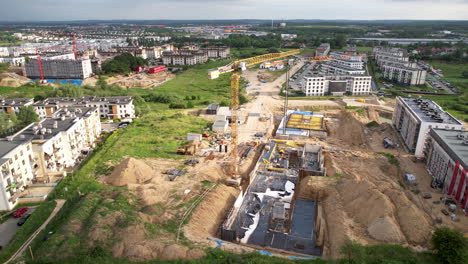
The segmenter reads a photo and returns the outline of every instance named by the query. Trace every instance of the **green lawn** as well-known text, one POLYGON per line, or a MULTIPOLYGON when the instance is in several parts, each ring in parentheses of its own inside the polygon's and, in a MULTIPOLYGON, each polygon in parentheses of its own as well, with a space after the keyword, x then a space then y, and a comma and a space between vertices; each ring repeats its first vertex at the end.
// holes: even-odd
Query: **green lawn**
POLYGON ((434 68, 443 70, 442 71, 443 76, 444 75, 443 79, 449 82, 459 89, 459 91, 464 93, 468 93, 468 78, 463 78, 462 76, 462 72, 464 71, 468 71, 468 64, 456 64, 437 61, 433 61, 435 62, 430 62, 430 63, 434 68))

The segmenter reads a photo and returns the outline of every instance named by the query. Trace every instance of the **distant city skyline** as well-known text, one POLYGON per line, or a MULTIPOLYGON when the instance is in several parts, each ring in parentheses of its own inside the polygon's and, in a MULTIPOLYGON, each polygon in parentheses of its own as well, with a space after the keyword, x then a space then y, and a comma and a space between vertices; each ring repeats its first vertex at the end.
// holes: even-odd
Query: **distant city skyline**
POLYGON ((83 20, 156 20, 163 19, 186 20, 251 19, 273 19, 277 20, 300 19, 316 19, 331 20, 338 19, 361 20, 468 20, 468 0, 349 0, 345 1, 339 0, 318 1, 314 0, 241 0, 234 1, 220 0, 141 0, 137 1, 117 0, 0 0, 0 21, 60 21, 83 20))

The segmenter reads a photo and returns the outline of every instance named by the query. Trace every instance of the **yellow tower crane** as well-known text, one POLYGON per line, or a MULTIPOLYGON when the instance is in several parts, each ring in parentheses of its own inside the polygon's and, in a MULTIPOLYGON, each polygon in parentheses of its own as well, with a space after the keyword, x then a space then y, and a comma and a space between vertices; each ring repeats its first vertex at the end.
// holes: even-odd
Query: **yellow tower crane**
POLYGON ((298 54, 300 53, 300 49, 277 53, 271 53, 257 56, 245 59, 237 60, 228 65, 221 67, 216 70, 209 73, 209 79, 216 79, 221 74, 232 72, 231 79, 230 77, 231 85, 231 123, 232 121, 231 130, 231 153, 232 157, 230 160, 230 177, 226 182, 231 185, 239 186, 241 181, 240 177, 239 166, 238 143, 238 119, 239 97, 240 75, 239 71, 244 70, 250 66, 269 61, 298 54))

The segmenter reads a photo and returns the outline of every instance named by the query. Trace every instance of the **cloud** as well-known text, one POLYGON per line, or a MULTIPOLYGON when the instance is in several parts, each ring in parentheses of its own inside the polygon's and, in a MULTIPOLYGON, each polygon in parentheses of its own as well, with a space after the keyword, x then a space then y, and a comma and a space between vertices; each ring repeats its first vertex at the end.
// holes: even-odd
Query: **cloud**
POLYGON ((50 21, 54 20, 123 19, 178 19, 272 19, 353 19, 357 20, 390 19, 424 19, 428 20, 451 19, 467 20, 468 10, 468 0, 345 0, 240 0, 140 0, 134 1, 126 0, 0 0, 0 20, 19 21, 35 20, 50 21))

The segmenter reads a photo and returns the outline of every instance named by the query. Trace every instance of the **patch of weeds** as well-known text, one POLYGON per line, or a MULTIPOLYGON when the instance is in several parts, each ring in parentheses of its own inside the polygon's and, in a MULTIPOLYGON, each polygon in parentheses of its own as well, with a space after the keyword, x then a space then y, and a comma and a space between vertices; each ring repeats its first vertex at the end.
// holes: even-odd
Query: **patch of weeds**
POLYGON ((202 187, 204 188, 208 188, 212 186, 213 184, 213 182, 206 180, 204 180, 200 183, 202 183, 202 187))
POLYGON ((364 116, 365 114, 365 109, 361 108, 362 109, 357 109, 356 112, 361 115, 364 116))
POLYGON ((415 189, 410 191, 414 192, 413 193, 417 195, 420 194, 421 191, 419 189, 415 189))
POLYGON ((348 110, 355 110, 359 108, 356 106, 345 106, 345 109, 348 110))
POLYGON ((365 125, 369 128, 375 127, 379 125, 376 121, 371 121, 373 122, 369 122, 368 124, 365 125))
POLYGON ((398 160, 393 154, 384 152, 378 152, 378 154, 382 155, 386 157, 387 157, 389 163, 392 165, 399 167, 400 165, 399 161, 398 160))
POLYGON ((344 174, 340 173, 336 173, 334 177, 337 178, 343 178, 344 176, 344 174))

